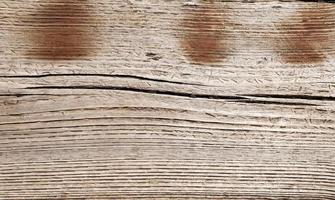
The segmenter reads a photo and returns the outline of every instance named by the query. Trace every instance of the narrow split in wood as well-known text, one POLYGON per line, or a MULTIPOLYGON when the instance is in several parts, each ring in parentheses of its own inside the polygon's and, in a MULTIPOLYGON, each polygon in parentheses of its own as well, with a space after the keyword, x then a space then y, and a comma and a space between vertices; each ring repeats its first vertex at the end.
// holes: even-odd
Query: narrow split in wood
POLYGON ((202 64, 215 63, 222 61, 226 56, 226 50, 225 37, 226 35, 224 29, 225 22, 224 15, 225 14, 224 10, 218 9, 214 3, 212 1, 205 3, 198 6, 192 6, 185 9, 184 14, 185 15, 181 23, 181 26, 184 31, 180 40, 180 45, 185 55, 189 60, 198 64, 202 64))
POLYGON ((77 0, 68 1, 64 0, 54 0, 47 3, 42 2, 36 12, 26 17, 25 23, 30 25, 29 29, 25 32, 28 44, 32 47, 25 53, 28 58, 48 60, 73 60, 82 59, 87 57, 91 57, 95 55, 94 50, 96 46, 96 40, 97 36, 95 27, 98 23, 98 19, 96 17, 94 9, 90 5, 88 0, 81 1, 77 0))

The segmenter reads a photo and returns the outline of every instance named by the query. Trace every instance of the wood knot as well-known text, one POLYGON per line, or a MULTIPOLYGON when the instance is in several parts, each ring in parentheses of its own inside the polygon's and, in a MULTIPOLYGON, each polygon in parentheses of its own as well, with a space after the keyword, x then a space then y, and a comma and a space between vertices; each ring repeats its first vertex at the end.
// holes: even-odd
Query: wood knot
POLYGON ((329 6, 326 4, 319 4, 309 8, 305 8, 298 11, 298 13, 290 17, 279 25, 280 34, 275 46, 278 54, 279 54, 284 62, 294 64, 310 64, 321 63, 326 59, 327 55, 333 47, 333 43, 330 36, 334 30, 335 26, 333 21, 335 17, 329 6))
POLYGON ((97 32, 96 27, 99 21, 96 17, 94 10, 88 2, 88 0, 52 0, 45 3, 42 1, 36 11, 28 16, 25 20, 25 24, 30 25, 26 32, 28 43, 31 47, 26 53, 26 57, 30 58, 52 60, 72 60, 79 59, 91 56, 94 56, 94 48, 96 45, 97 32))
POLYGON ((186 57, 193 62, 200 64, 216 63, 219 62, 227 56, 225 56, 226 50, 225 38, 224 23, 224 12, 216 8, 214 2, 210 2, 202 5, 188 7, 184 9, 184 18, 182 19, 181 26, 183 32, 180 39, 180 45, 186 57))

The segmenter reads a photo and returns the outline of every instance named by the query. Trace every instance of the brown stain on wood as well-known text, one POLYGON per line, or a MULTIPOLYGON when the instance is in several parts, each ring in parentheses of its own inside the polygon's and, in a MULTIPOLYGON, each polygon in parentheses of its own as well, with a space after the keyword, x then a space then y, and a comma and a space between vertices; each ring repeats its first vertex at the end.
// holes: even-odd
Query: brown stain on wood
POLYGON ((279 26, 280 34, 276 47, 279 55, 285 63, 296 64, 314 64, 323 62, 327 57, 326 53, 332 48, 331 35, 335 28, 334 23, 335 16, 331 9, 330 4, 324 4, 320 4, 299 11, 296 15, 292 16, 279 26))
POLYGON ((180 40, 180 45, 186 57, 193 62, 200 64, 205 64, 216 63, 222 61, 225 57, 226 50, 226 46, 224 43, 224 38, 225 34, 224 29, 224 12, 215 7, 215 4, 211 1, 198 6, 193 6, 188 8, 184 10, 184 17, 181 23, 181 26, 183 30, 182 36, 180 40))
POLYGON ((26 18, 26 23, 31 25, 30 29, 25 33, 29 44, 32 48, 27 51, 26 54, 27 58, 32 58, 46 60, 74 60, 94 56, 94 49, 96 46, 96 38, 98 37, 96 27, 99 20, 95 17, 96 15, 94 9, 90 7, 88 0, 52 0, 45 4, 43 0, 37 11, 26 18))

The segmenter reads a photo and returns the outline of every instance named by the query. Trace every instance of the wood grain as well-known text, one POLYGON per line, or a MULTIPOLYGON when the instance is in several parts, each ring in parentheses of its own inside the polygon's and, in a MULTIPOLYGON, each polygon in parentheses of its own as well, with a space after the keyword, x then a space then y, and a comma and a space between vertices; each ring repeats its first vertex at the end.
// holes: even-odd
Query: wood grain
POLYGON ((28 200, 116 199, 259 199, 328 200, 335 199, 335 106, 334 14, 335 5, 330 3, 293 1, 288 2, 264 0, 256 1, 209 1, 129 0, 66 1, 66 11, 54 12, 55 1, 25 0, 2 0, 0 4, 0 200, 28 200), (94 35, 75 36, 78 29, 89 32, 96 30, 94 35), (55 42, 63 31, 70 32, 67 38, 55 42), (54 34, 56 38, 44 39, 45 35, 54 34), (52 10, 49 14, 40 15, 45 9, 52 10), (67 18, 73 14, 80 17, 73 20, 67 18), (51 49, 63 48, 59 54, 51 49), (90 12, 77 5, 81 2, 90 12), (55 32, 49 32, 56 22, 55 32), (36 40, 30 37, 32 33, 36 34, 36 40), (60 24, 65 24, 67 28, 62 28, 60 24), (32 55, 26 52, 39 52, 32 55), (84 51, 76 52, 83 47, 84 51))

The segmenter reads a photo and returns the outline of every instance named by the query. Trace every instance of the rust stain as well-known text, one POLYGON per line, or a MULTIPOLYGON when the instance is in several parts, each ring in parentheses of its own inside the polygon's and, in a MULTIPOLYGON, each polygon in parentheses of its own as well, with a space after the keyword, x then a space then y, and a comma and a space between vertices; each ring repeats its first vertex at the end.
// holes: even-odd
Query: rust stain
POLYGON ((74 60, 94 56, 94 49, 96 45, 97 32, 96 27, 99 21, 94 10, 89 4, 88 0, 51 0, 46 3, 43 0, 35 13, 29 15, 25 20, 25 24, 29 25, 29 29, 25 32, 28 43, 31 48, 26 52, 26 56, 30 58, 46 60, 74 60))
POLYGON ((325 4, 319 4, 310 8, 306 8, 300 11, 295 15, 291 17, 279 26, 281 33, 277 42, 277 50, 283 61, 287 63, 296 64, 314 64, 323 62, 327 57, 326 53, 329 53, 329 49, 332 49, 331 40, 331 32, 333 32, 335 27, 334 22, 335 15, 331 10, 329 5, 325 4))
POLYGON ((193 62, 200 64, 205 64, 216 63, 222 61, 225 57, 226 50, 225 49, 224 38, 225 34, 224 29, 224 15, 223 11, 216 8, 214 3, 211 1, 198 6, 193 6, 188 8, 184 10, 184 17, 181 23, 181 26, 183 30, 182 36, 180 40, 180 45, 186 57, 193 62))

